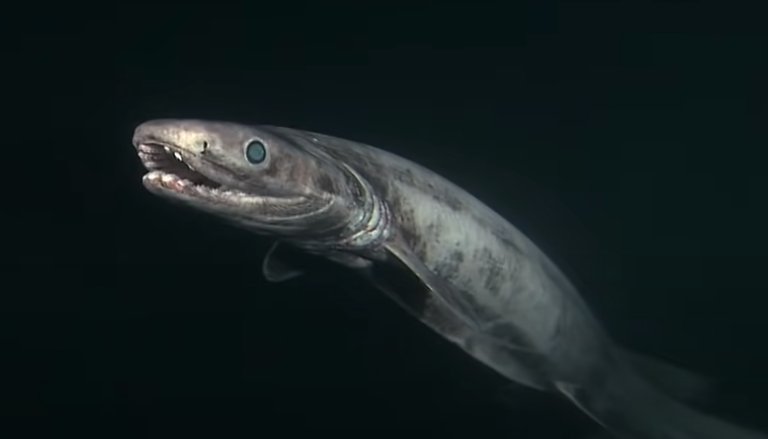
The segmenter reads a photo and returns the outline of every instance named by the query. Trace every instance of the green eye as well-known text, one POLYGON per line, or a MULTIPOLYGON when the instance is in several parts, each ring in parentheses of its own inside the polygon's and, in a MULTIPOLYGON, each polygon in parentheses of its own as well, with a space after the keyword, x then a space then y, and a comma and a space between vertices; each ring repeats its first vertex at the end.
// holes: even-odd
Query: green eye
POLYGON ((245 155, 248 161, 253 164, 258 164, 264 161, 266 157, 266 148, 263 142, 257 140, 253 140, 247 144, 245 151, 245 155))

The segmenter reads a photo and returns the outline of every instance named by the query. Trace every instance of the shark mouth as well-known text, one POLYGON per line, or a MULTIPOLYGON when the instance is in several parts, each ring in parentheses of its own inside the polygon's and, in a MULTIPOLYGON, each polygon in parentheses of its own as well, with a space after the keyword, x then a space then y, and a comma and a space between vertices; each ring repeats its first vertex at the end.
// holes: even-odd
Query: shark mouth
POLYGON ((149 171, 144 177, 145 182, 180 192, 190 189, 196 188, 212 190, 220 189, 221 185, 198 172, 186 161, 183 153, 169 146, 157 143, 143 143, 138 145, 138 155, 144 167, 149 171))
MULTIPOLYGON (((143 165, 148 171, 142 178, 143 185, 152 193, 191 203, 200 208, 221 214, 226 214, 232 218, 248 209, 261 209, 273 211, 274 216, 269 220, 276 224, 282 221, 299 219, 321 213, 332 206, 332 200, 324 199, 321 205, 312 205, 305 195, 285 196, 274 196, 251 193, 216 182, 195 169, 194 163, 199 163, 200 159, 191 157, 191 153, 184 151, 171 144, 149 141, 136 144, 138 155, 143 165)), ((280 228, 284 226, 274 224, 270 227, 280 228)))
POLYGON ((279 199, 247 193, 234 188, 225 186, 207 177, 195 169, 191 163, 199 160, 188 160, 189 153, 168 144, 150 141, 138 144, 137 148, 139 157, 143 165, 149 172, 144 175, 142 180, 145 186, 152 192, 189 201, 203 201, 209 205, 220 207, 227 204, 241 206, 245 203, 259 203, 267 201, 274 201, 279 199))

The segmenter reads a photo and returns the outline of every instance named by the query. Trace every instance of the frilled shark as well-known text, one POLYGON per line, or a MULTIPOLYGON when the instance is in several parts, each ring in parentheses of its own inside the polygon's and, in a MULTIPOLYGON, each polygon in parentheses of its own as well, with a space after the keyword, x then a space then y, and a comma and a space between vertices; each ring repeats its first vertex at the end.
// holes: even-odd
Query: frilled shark
POLYGON ((612 340, 569 279, 524 233, 462 188, 417 163, 369 145, 327 135, 290 128, 193 119, 155 119, 138 125, 132 141, 147 172, 142 183, 153 194, 209 213, 247 231, 270 237, 277 243, 267 254, 261 269, 269 281, 284 281, 302 273, 277 255, 278 245, 326 258, 359 273, 416 318, 468 354, 513 382, 565 397, 615 437, 631 439, 768 439, 763 435, 695 410, 680 393, 693 379, 677 367, 629 352, 612 340), (410 280, 407 287, 392 282, 392 273, 402 273, 410 280))

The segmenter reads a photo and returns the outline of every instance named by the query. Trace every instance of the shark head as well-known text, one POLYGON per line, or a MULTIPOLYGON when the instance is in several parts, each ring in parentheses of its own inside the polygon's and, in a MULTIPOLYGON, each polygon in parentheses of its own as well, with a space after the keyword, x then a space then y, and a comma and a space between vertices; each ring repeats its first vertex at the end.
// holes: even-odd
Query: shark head
POLYGON ((375 196, 365 182, 351 167, 326 153, 327 148, 315 143, 310 136, 287 135, 277 127, 244 125, 235 123, 192 119, 157 119, 142 123, 134 131, 133 144, 147 172, 143 177, 143 184, 151 193, 218 216, 257 233, 296 239, 328 239, 333 241, 367 230, 372 217, 377 217, 375 196))

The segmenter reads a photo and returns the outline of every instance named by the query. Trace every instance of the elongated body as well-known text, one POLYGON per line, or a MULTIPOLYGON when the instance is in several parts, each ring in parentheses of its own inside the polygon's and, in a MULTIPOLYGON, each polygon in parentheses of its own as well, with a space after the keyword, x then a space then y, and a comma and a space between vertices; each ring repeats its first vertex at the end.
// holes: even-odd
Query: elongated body
MULTIPOLYGON (((153 193, 211 213, 238 226, 308 252, 328 258, 360 272, 420 320, 484 364, 517 383, 564 395, 609 431, 620 437, 646 439, 765 438, 694 411, 664 392, 681 388, 670 377, 685 379, 684 374, 670 374, 670 368, 650 361, 657 383, 638 371, 638 362, 614 344, 563 273, 519 230, 464 190, 426 168, 375 147, 325 135, 293 129, 196 120, 154 120, 137 127, 133 142, 149 172, 144 178, 145 186, 153 193), (411 276, 407 286, 390 282, 393 270, 411 276)), ((274 247, 264 263, 264 275, 278 281, 300 274, 274 247)))

